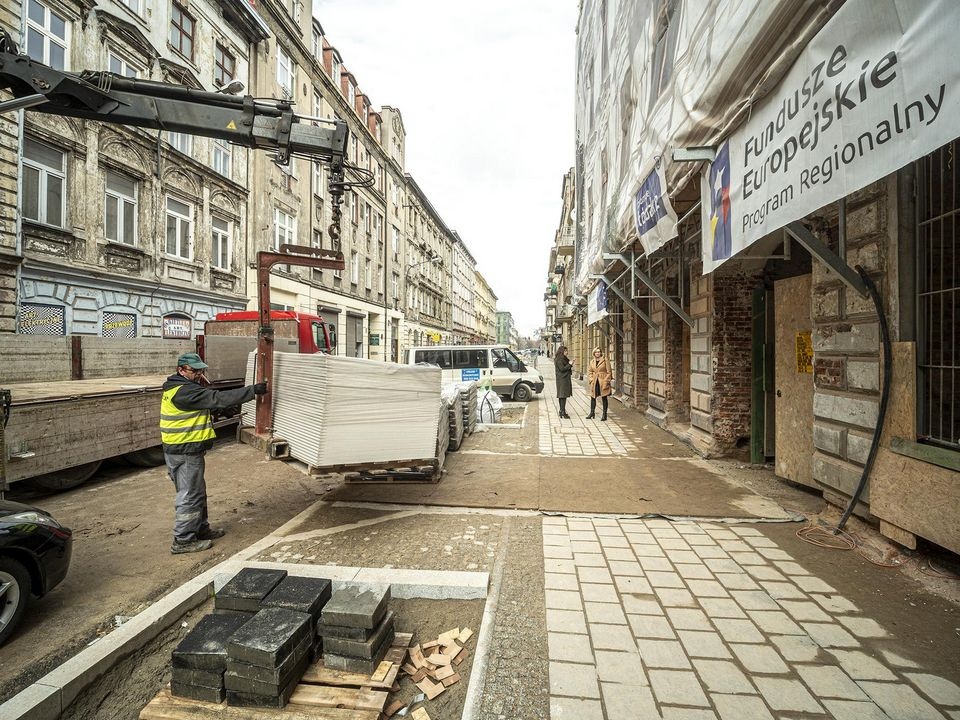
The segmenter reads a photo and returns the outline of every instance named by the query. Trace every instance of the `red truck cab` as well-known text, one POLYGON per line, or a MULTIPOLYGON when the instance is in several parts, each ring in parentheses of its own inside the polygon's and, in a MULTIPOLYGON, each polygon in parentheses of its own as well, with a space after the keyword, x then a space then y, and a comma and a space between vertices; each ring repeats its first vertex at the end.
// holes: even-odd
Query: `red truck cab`
MULTIPOLYGON (((333 345, 329 326, 323 320, 321 316, 313 314, 282 310, 272 310, 270 316, 272 325, 282 320, 295 321, 298 329, 299 352, 306 354, 321 352, 331 353, 333 345)), ((255 325, 259 323, 259 313, 255 311, 235 311, 216 314, 215 321, 247 321, 255 325)))

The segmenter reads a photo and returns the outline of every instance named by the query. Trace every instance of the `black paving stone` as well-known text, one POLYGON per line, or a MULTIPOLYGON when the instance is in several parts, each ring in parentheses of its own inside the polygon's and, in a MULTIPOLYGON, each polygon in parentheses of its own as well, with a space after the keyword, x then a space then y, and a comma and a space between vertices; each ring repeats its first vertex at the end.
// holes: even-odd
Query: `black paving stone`
POLYGON ((394 612, 389 610, 367 641, 358 641, 341 638, 329 637, 325 638, 325 648, 327 652, 339 655, 371 660, 379 649, 388 633, 393 637, 394 625, 394 612))
POLYGON ((328 668, 372 675, 388 650, 394 638, 394 632, 392 627, 374 654, 373 658, 369 660, 330 653, 325 649, 323 656, 324 665, 328 668))
POLYGON ((240 692, 226 691, 226 697, 228 705, 243 707, 266 707, 282 709, 286 705, 293 693, 299 681, 295 679, 282 689, 278 695, 260 695, 240 692))
POLYGON ((212 703, 220 703, 224 700, 225 694, 223 687, 217 689, 200 686, 189 685, 171 681, 171 695, 212 703))
POLYGON ((230 660, 244 662, 262 667, 277 668, 290 656, 301 641, 312 634, 312 618, 307 614, 283 608, 265 608, 259 612, 238 631, 232 635, 227 645, 227 653, 230 660))
POLYGON ((181 684, 188 685, 194 685, 211 688, 222 688, 224 684, 222 673, 188 668, 184 668, 172 667, 172 680, 181 684))
POLYGON ((373 631, 372 629, 351 627, 318 623, 316 627, 316 634, 321 637, 331 637, 342 638, 357 641, 363 641, 368 640, 373 631))
POLYGON ((323 625, 335 625, 359 628, 373 629, 379 624, 385 614, 390 597, 390 590, 389 585, 384 591, 375 591, 369 590, 361 592, 359 588, 348 586, 335 591, 320 613, 323 625))
POLYGON ((172 663, 174 667, 204 670, 221 673, 225 671, 227 653, 226 649, 227 643, 231 636, 242 628, 251 619, 245 616, 237 615, 209 614, 200 619, 197 624, 182 640, 172 654, 172 663))
POLYGON ((258 612, 262 601, 287 575, 286 570, 275 570, 251 568, 244 568, 239 572, 223 587, 215 594, 215 607, 219 609, 236 610, 251 612, 258 612))
POLYGON ((276 681, 261 681, 239 676, 228 671, 224 674, 224 683, 226 691, 239 692, 253 695, 270 696, 280 696, 283 689, 292 682, 296 683, 301 679, 310 661, 309 650, 296 657, 296 662, 287 668, 285 674, 276 681))
POLYGON ((274 588, 261 604, 261 608, 272 607, 281 607, 309 614, 316 622, 320 615, 321 610, 331 597, 332 591, 332 583, 328 579, 287 576, 274 588))
POLYGON ((300 661, 304 655, 310 655, 313 647, 310 636, 301 641, 291 655, 277 668, 262 667, 243 662, 232 660, 228 658, 226 667, 227 673, 233 677, 242 678, 259 682, 270 683, 276 686, 283 686, 289 678, 290 672, 300 661))

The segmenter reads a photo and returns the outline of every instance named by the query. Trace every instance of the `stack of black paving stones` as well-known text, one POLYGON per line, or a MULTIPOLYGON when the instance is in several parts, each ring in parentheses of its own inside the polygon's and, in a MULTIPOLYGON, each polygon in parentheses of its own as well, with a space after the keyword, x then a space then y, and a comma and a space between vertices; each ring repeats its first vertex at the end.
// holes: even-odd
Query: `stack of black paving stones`
POLYGON ((273 589, 261 603, 261 608, 276 607, 299 611, 308 614, 311 618, 310 637, 314 640, 311 648, 313 661, 319 660, 322 649, 322 640, 315 632, 322 610, 331 597, 332 584, 329 579, 288 576, 273 589))
POLYGON ((210 702, 222 702, 225 696, 229 704, 245 706, 284 707, 308 665, 318 652, 316 629, 322 608, 331 596, 331 580, 288 576, 286 571, 246 568, 236 574, 215 596, 215 613, 203 618, 178 646, 173 655, 172 694, 210 702))
POLYGON ((390 647, 394 637, 394 613, 387 609, 390 597, 390 589, 362 591, 355 587, 345 587, 335 592, 323 608, 317 634, 322 638, 324 665, 329 668, 368 675, 372 675, 390 647))
POLYGON ((280 607, 269 607, 260 611, 231 636, 227 644, 227 669, 224 677, 225 681, 227 701, 229 705, 284 708, 310 661, 313 638, 311 631, 313 620, 307 613, 280 607))
POLYGON ((224 678, 227 662, 226 644, 229 638, 250 620, 246 614, 213 614, 203 617, 179 644, 172 654, 172 670, 171 693, 178 696, 214 703, 222 702, 225 695, 224 678))

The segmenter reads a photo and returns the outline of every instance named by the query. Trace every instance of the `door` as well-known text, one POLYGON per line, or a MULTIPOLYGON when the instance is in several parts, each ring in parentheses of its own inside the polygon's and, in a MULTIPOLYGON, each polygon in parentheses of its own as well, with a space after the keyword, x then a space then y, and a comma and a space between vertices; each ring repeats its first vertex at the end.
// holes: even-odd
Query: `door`
POLYGON ((804 485, 816 487, 812 477, 813 435, 813 398, 814 392, 812 347, 810 343, 812 324, 810 313, 811 301, 811 274, 776 281, 774 285, 775 328, 775 466, 777 475, 804 485))

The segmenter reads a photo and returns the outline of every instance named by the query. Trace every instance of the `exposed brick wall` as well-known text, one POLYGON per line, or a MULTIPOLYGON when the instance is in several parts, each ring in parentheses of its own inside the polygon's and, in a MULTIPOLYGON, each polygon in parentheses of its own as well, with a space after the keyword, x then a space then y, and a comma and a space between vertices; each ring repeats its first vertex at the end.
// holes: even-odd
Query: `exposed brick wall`
POLYGON ((713 430, 712 405, 712 368, 710 343, 711 335, 713 307, 712 300, 712 276, 702 276, 702 260, 691 263, 691 293, 689 313, 696 323, 691 330, 690 387, 690 421, 692 426, 711 435, 713 430))
MULTIPOLYGON (((648 384, 649 390, 647 416, 660 426, 675 422, 686 422, 689 417, 689 398, 683 391, 683 323, 675 313, 667 308, 661 300, 651 298, 649 315, 657 327, 648 329, 648 384)), ((675 277, 664 280, 654 277, 655 281, 670 295, 677 295, 677 281, 675 277)))
POLYGON ((712 277, 712 292, 713 311, 711 341, 712 387, 712 424, 714 440, 718 451, 722 454, 734 451, 739 443, 742 447, 749 442, 751 421, 752 327, 752 292, 761 281, 761 273, 745 274, 720 268, 712 277))
POLYGON ((648 370, 648 327, 644 321, 630 313, 634 329, 632 335, 635 361, 634 366, 634 403, 636 408, 641 411, 646 411, 648 402, 649 385, 648 370))
MULTIPOLYGON (((847 288, 822 262, 814 261, 812 300, 814 363, 814 439, 813 476, 825 489, 825 496, 839 499, 851 495, 860 477, 878 415, 880 362, 879 324, 872 301, 847 288)), ((887 295, 885 272, 888 234, 896 229, 888 227, 888 186, 885 180, 873 184, 847 198, 847 262, 850 266, 861 265, 873 276, 883 298, 887 295)), ((869 487, 861 498, 866 506, 869 502, 869 487)))

